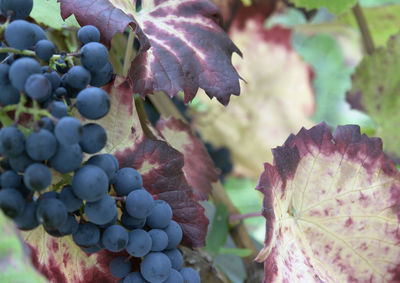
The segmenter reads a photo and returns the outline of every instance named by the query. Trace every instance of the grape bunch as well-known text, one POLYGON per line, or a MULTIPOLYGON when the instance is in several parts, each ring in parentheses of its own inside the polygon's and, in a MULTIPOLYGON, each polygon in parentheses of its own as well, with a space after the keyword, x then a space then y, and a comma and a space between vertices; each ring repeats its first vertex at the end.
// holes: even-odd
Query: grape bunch
POLYGON ((113 155, 101 153, 107 143, 107 132, 100 124, 90 121, 84 124, 70 114, 75 110, 86 120, 97 120, 106 116, 110 109, 110 100, 107 92, 102 89, 113 77, 113 69, 108 59, 108 50, 100 42, 100 31, 92 25, 82 27, 77 34, 81 46, 75 53, 57 52, 55 45, 47 39, 46 34, 40 26, 24 20, 30 14, 33 4, 32 0, 0 0, 0 13, 7 18, 0 45, 0 112, 2 126, 0 130, 0 209, 13 220, 19 229, 27 231, 42 226, 47 233, 54 237, 71 236, 76 245, 87 253, 95 253, 102 250, 127 256, 116 256, 109 264, 110 274, 124 282, 200 282, 200 277, 194 269, 182 267, 182 255, 177 248, 182 239, 182 230, 179 224, 172 220, 172 209, 165 201, 156 199, 144 189, 141 175, 134 168, 120 168, 117 160, 113 155), (134 264, 139 259, 140 267, 134 264))

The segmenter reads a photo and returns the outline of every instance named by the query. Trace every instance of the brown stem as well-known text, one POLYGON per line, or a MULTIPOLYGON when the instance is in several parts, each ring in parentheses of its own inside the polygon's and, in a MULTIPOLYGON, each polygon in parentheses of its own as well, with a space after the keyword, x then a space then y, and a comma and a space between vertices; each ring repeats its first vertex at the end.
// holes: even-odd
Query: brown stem
POLYGON ((357 3, 353 8, 353 13, 355 17, 359 27, 362 36, 363 42, 365 49, 368 54, 373 54, 375 49, 374 43, 371 34, 366 20, 363 13, 361 6, 357 3))
POLYGON ((235 222, 249 218, 262 216, 262 215, 261 211, 256 211, 258 212, 254 212, 243 214, 234 214, 229 216, 229 222, 235 222))

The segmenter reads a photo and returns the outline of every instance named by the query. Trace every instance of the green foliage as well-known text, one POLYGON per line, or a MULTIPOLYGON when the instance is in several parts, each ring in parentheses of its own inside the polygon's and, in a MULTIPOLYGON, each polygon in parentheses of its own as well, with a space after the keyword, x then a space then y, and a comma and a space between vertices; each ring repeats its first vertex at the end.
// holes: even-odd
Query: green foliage
POLYGON ((18 237, 17 230, 11 220, 7 219, 4 214, 0 210, 0 264, 1 268, 0 277, 0 282, 27 283, 34 283, 47 282, 44 278, 37 273, 30 262, 30 257, 26 252, 20 238, 18 237))
POLYGON ((373 55, 365 55, 362 61, 357 68, 353 78, 353 86, 349 94, 349 99, 354 105, 363 108, 367 114, 371 116, 378 126, 376 135, 383 139, 384 148, 388 153, 395 154, 398 158, 400 155, 400 149, 399 145, 400 133, 399 129, 400 127, 400 98, 399 94, 400 90, 400 33, 390 39, 386 48, 378 48, 373 55))
POLYGON ((80 27, 79 23, 76 20, 74 15, 71 16, 64 22, 61 17, 60 12, 60 3, 57 2, 57 0, 34 0, 34 4, 33 9, 30 15, 33 18, 38 22, 53 28, 56 29, 60 29, 64 26, 75 27, 80 27))
POLYGON ((227 210, 225 205, 221 203, 217 206, 216 210, 212 224, 212 228, 206 239, 206 245, 205 249, 213 256, 217 255, 222 247, 224 246, 227 238, 228 232, 228 215, 227 210))
MULTIPOLYGON (((386 5, 377 7, 363 8, 364 15, 368 23, 369 28, 375 44, 378 46, 385 46, 386 42, 390 37, 398 32, 400 24, 400 5, 386 5)), ((338 18, 338 22, 350 25, 355 28, 359 28, 353 14, 349 11, 338 18)))
POLYGON ((340 14, 344 12, 352 7, 356 4, 357 0, 304 0, 294 0, 290 1, 292 2, 298 7, 303 7, 309 10, 316 9, 323 7, 325 7, 331 12, 336 14, 340 14))
POLYGON ((310 64, 313 69, 315 77, 313 83, 316 99, 317 106, 313 118, 314 121, 319 122, 325 121, 332 126, 336 126, 340 124, 357 123, 363 126, 371 127, 372 123, 369 118, 358 111, 352 110, 345 101, 345 92, 351 88, 351 75, 354 69, 345 65, 343 55, 340 47, 334 38, 329 35, 321 34, 312 37, 308 37, 298 33, 295 33, 292 38, 293 45, 297 52, 302 56, 304 60, 310 64))

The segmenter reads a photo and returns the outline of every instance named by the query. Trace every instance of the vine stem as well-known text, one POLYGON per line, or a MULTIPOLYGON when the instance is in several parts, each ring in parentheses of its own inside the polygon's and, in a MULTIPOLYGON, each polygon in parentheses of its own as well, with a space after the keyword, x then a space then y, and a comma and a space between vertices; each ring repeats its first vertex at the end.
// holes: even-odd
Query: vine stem
POLYGON ((374 43, 372 38, 371 33, 361 7, 358 2, 352 9, 353 13, 355 17, 361 33, 363 42, 366 52, 370 55, 374 53, 375 49, 374 43))

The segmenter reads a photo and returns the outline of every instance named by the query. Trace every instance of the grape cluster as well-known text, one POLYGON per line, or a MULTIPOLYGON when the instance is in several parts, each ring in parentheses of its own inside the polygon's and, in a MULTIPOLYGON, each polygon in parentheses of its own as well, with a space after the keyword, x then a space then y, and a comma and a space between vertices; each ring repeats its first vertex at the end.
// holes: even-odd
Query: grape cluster
POLYGON ((0 132, 0 208, 22 230, 31 230, 41 225, 48 234, 55 237, 72 236, 73 241, 86 253, 95 253, 101 250, 117 253, 123 252, 129 256, 117 256, 109 264, 110 274, 124 282, 200 282, 200 277, 194 269, 182 267, 182 255, 177 248, 182 239, 182 230, 179 224, 172 220, 172 209, 165 201, 156 199, 144 189, 141 175, 134 168, 120 168, 117 160, 112 154, 99 154, 107 142, 107 132, 102 126, 93 122, 83 123, 70 115, 74 107, 84 119, 97 120, 108 114, 110 107, 109 95, 101 88, 112 79, 113 70, 108 58, 108 50, 100 42, 100 32, 96 27, 88 25, 81 28, 77 35, 81 45, 80 51, 70 54, 63 52, 57 55, 55 45, 46 38, 46 34, 40 26, 24 20, 32 10, 33 0, 0 0, 0 12, 8 18, 0 48, 0 103, 2 107, 0 114, 14 119, 10 125, 2 125, 0 132), (139 271, 132 265, 132 257, 141 259, 139 271), (91 156, 84 162, 84 155, 91 156))

